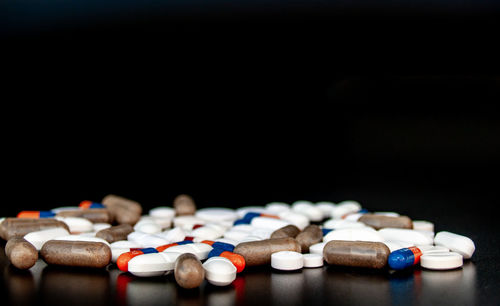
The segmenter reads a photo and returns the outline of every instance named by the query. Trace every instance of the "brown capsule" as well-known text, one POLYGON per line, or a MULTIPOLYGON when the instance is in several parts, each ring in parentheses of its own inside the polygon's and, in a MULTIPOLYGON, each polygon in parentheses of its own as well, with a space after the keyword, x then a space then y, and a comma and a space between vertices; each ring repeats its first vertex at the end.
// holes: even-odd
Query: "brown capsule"
POLYGON ((123 225, 114 226, 98 231, 95 236, 103 239, 110 243, 121 240, 127 240, 127 235, 134 231, 133 227, 131 225, 127 224, 121 224, 123 225))
POLYGON ((390 250, 384 243, 378 242, 350 241, 343 241, 333 240, 326 244, 323 250, 323 257, 328 264, 335 265, 355 267, 379 269, 386 267, 390 250))
POLYGON ((40 252, 41 255, 47 264, 80 267, 102 268, 111 262, 111 250, 106 244, 99 242, 75 241, 51 240, 44 244, 40 252))
POLYGON ((358 221, 364 223, 369 226, 377 230, 380 229, 389 227, 392 228, 397 228, 412 229, 413 225, 412 221, 409 217, 405 216, 400 216, 396 217, 392 216, 388 216, 373 214, 365 214, 360 217, 358 221))
POLYGON ((60 227, 66 229, 69 233, 69 228, 66 223, 52 218, 33 219, 15 218, 6 218, 0 225, 1 230, 0 232, 4 240, 9 240, 14 237, 23 237, 27 234, 36 231, 52 228, 60 227))
POLYGON ((301 248, 299 243, 293 238, 287 237, 289 238, 283 238, 269 239, 258 241, 246 242, 238 244, 233 251, 235 253, 243 256, 245 260, 247 266, 252 266, 265 265, 270 264, 271 260, 271 254, 282 251, 290 251, 301 252, 301 248))
POLYGON ((188 289, 199 287, 203 281, 205 277, 205 271, 199 259, 195 255, 188 253, 186 253, 179 256, 176 261, 174 269, 174 273, 177 284, 182 287, 188 289))
POLYGON ((174 206, 176 213, 177 216, 186 215, 194 215, 196 212, 196 206, 194 201, 193 198, 188 195, 182 194, 177 196, 174 200, 173 206, 174 206))
POLYGON ((274 239, 275 238, 284 238, 289 237, 294 238, 300 233, 300 229, 294 225, 287 225, 275 231, 271 234, 270 238, 274 239))
POLYGON ((109 211, 112 217, 117 223, 122 224, 128 224, 133 225, 138 222, 141 216, 142 212, 142 206, 138 202, 114 195, 108 195, 102 199, 102 203, 109 211))
POLYGON ((308 253, 309 251, 309 247, 314 244, 321 242, 323 238, 323 233, 320 227, 316 225, 309 225, 300 233, 296 236, 296 240, 301 246, 302 253, 308 253))
POLYGON ((32 267, 36 262, 38 258, 38 252, 34 246, 23 238, 19 237, 15 237, 10 239, 7 243, 5 247, 5 251, 6 255, 9 259, 13 266, 19 269, 28 269, 32 267))
POLYGON ((107 209, 98 208, 100 209, 84 209, 66 210, 58 212, 56 216, 63 217, 77 217, 84 218, 94 223, 112 223, 111 215, 107 209))

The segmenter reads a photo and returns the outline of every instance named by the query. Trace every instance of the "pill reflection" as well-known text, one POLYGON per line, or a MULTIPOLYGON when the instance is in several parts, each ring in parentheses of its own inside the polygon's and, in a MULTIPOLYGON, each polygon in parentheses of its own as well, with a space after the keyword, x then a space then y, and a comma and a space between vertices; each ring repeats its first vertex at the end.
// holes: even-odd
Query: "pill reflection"
POLYGON ((8 294, 10 304, 15 305, 28 305, 33 304, 36 300, 36 290, 35 281, 32 272, 29 270, 20 270, 11 265, 4 266, 4 279, 8 280, 6 283, 8 294))
POLYGON ((204 290, 205 304, 209 306, 231 306, 235 304, 236 296, 236 289, 232 286, 219 287, 212 285, 208 283, 205 283, 204 290))
POLYGON ((304 275, 301 270, 292 272, 282 272, 273 270, 271 276, 271 287, 272 303, 278 305, 302 305, 304 284, 304 275))
POLYGON ((116 305, 175 305, 177 301, 177 289, 175 283, 175 281, 172 276, 164 277, 142 278, 132 276, 130 273, 125 273, 121 272, 116 279, 116 305))

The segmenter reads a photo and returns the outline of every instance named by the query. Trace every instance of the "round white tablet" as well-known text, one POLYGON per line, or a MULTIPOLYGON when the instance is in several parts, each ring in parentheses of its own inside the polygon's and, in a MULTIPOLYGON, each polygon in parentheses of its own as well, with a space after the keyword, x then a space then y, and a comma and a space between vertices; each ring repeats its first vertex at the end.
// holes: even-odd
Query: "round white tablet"
POLYGON ((449 232, 443 231, 438 233, 437 233, 434 239, 434 243, 437 245, 440 245, 450 249, 451 251, 456 252, 462 255, 466 259, 470 259, 475 250, 475 246, 473 241, 470 238, 460 235, 449 232))
POLYGON ((311 245, 309 249, 310 253, 314 254, 318 254, 322 256, 323 256, 323 250, 326 244, 326 242, 323 242, 319 243, 311 245))
POLYGON ((205 276, 208 282, 214 285, 219 286, 226 286, 232 283, 236 278, 237 269, 232 263, 231 261, 222 257, 216 256, 208 259, 203 265, 206 273, 205 276))
POLYGON ((413 229, 417 230, 434 232, 434 224, 428 221, 416 220, 414 220, 413 223, 413 229))
POLYGON ((310 253, 308 254, 303 254, 304 267, 307 268, 312 268, 319 267, 323 266, 323 256, 319 254, 310 253))
POLYGON ((434 270, 448 270, 458 268, 463 265, 463 258, 460 254, 453 252, 444 252, 442 253, 437 253, 423 254, 420 258, 420 263, 423 268, 434 270))
POLYGON ((276 269, 288 271, 301 269, 304 265, 304 261, 303 256, 301 253, 290 251, 282 251, 271 254, 271 266, 276 269))

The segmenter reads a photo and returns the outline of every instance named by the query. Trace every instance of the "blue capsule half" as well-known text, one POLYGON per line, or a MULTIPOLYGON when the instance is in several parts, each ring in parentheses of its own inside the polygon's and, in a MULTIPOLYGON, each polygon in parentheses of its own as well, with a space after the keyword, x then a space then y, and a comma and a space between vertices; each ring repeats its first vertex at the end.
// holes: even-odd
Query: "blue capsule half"
POLYGON ((413 252, 409 249, 408 248, 404 248, 402 249, 396 250, 390 253, 389 257, 388 258, 388 263, 391 268, 395 270, 400 270, 405 269, 411 267, 415 264, 415 256, 413 252))

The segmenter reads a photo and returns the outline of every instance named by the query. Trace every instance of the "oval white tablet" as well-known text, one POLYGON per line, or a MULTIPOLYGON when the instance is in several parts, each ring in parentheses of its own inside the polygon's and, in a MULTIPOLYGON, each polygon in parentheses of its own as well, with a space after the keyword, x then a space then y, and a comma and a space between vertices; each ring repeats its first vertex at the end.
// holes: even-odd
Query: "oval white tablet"
POLYGON ((249 232, 236 230, 230 230, 226 232, 223 237, 229 239, 237 241, 239 241, 239 242, 249 236, 249 232))
POLYGON ((218 207, 214 208, 205 208, 197 210, 195 216, 208 222, 234 221, 238 219, 238 215, 233 209, 218 207))
POLYGON ((203 243, 191 243, 189 244, 179 245, 173 246, 164 250, 163 252, 169 252, 167 253, 174 252, 183 254, 186 253, 190 253, 194 255, 200 260, 204 260, 208 257, 208 253, 213 249, 210 245, 203 243))
POLYGON ((161 207, 157 207, 152 209, 149 211, 149 215, 154 218, 169 219, 173 219, 175 216, 175 209, 171 208, 173 207, 168 207, 162 206, 161 207))
POLYGON ((361 205, 358 202, 354 201, 345 201, 338 203, 338 205, 332 209, 331 214, 331 218, 336 219, 340 219, 344 216, 350 213, 354 213, 359 211, 361 209, 361 205))
POLYGON ((173 243, 177 242, 182 241, 185 239, 186 235, 185 231, 179 227, 175 227, 175 228, 163 232, 158 234, 157 235, 163 238, 169 242, 167 243, 173 243))
POLYGON ((475 245, 473 241, 468 237, 449 232, 444 231, 437 233, 434 239, 434 243, 437 245, 440 245, 450 249, 451 251, 456 252, 462 255, 464 259, 469 259, 473 254, 475 250, 475 245))
POLYGON ((308 254, 303 254, 304 267, 307 268, 314 268, 323 266, 323 256, 319 254, 310 253, 308 254))
POLYGON ((301 253, 290 251, 282 251, 271 254, 271 266, 276 269, 288 271, 301 269, 304 265, 304 261, 303 256, 301 253))
POLYGON ((329 229, 336 229, 355 228, 363 228, 367 226, 364 223, 355 221, 340 219, 328 219, 323 225, 324 228, 329 229))
POLYGON ((93 230, 93 226, 92 222, 84 218, 74 217, 55 217, 55 219, 56 219, 63 222, 68 225, 69 228, 71 233, 79 233, 92 232, 93 230))
POLYGON ((299 213, 298 213, 291 211, 287 211, 289 212, 284 212, 279 214, 278 216, 283 220, 288 222, 293 225, 297 226, 298 228, 302 230, 310 224, 309 218, 299 213))
POLYGON ((319 255, 323 256, 323 250, 326 244, 326 242, 323 242, 319 243, 311 245, 309 249, 310 253, 315 254, 321 254, 319 255))
POLYGON ((383 228, 377 232, 387 241, 399 241, 409 243, 413 245, 432 245, 433 241, 430 236, 421 232, 413 230, 408 229, 390 228, 383 228))
POLYGON ((193 216, 188 215, 184 216, 179 216, 174 218, 173 221, 174 227, 179 227, 183 229, 184 230, 190 230, 194 227, 193 226, 198 224, 203 225, 206 223, 203 219, 193 216))
POLYGON ((437 253, 423 254, 420 258, 420 263, 423 268, 435 270, 447 270, 459 268, 463 265, 463 258, 460 254, 453 252, 444 252, 442 253, 437 253))
POLYGON ((265 207, 268 212, 272 214, 278 214, 292 210, 289 204, 282 202, 270 202, 272 203, 268 203, 265 207))
POLYGON ((332 209, 336 206, 336 204, 332 202, 324 201, 320 202, 318 202, 314 205, 322 212, 323 216, 323 219, 330 218, 332 209))
POLYGON ((226 286, 231 284, 236 278, 237 269, 232 263, 231 261, 222 257, 217 256, 209 258, 203 265, 205 271, 205 276, 208 282, 214 285, 219 286, 226 286))
POLYGON ((426 248, 422 249, 423 248, 419 247, 419 250, 420 248, 423 254, 430 253, 443 253, 450 252, 450 249, 447 248, 442 246, 431 246, 430 248, 426 248))
POLYGON ((258 228, 261 228, 270 229, 274 231, 290 224, 289 222, 282 220, 274 218, 264 217, 254 217, 251 222, 251 226, 258 228))
POLYGON ((342 220, 353 221, 357 221, 366 213, 350 213, 348 214, 343 216, 343 219, 339 219, 342 220))
POLYGON ((428 221, 417 220, 413 220, 413 229, 416 230, 427 231, 434 232, 434 224, 428 221))
POLYGON ((178 253, 170 252, 168 253, 161 252, 159 253, 153 253, 140 255, 133 258, 128 262, 128 271, 136 276, 143 277, 148 277, 161 276, 174 269, 176 258, 182 254, 178 253))
POLYGON ((275 230, 269 229, 261 228, 255 230, 250 233, 250 237, 251 236, 259 237, 261 240, 268 239, 269 239, 274 231, 275 230))
POLYGON ((66 229, 62 228, 51 228, 49 229, 43 230, 29 233, 24 236, 25 241, 26 240, 34 246, 39 251, 45 243, 46 242, 55 238, 60 237, 68 236, 70 234, 69 233, 66 229))
POLYGON ((328 242, 332 240, 357 241, 363 241, 382 242, 384 241, 383 237, 376 231, 368 227, 363 228, 358 228, 344 229, 334 230, 330 232, 325 236, 323 238, 323 242, 328 242))
POLYGON ((221 237, 222 236, 219 231, 216 230, 212 228, 205 226, 192 230, 189 236, 190 236, 204 240, 213 240, 221 237))

